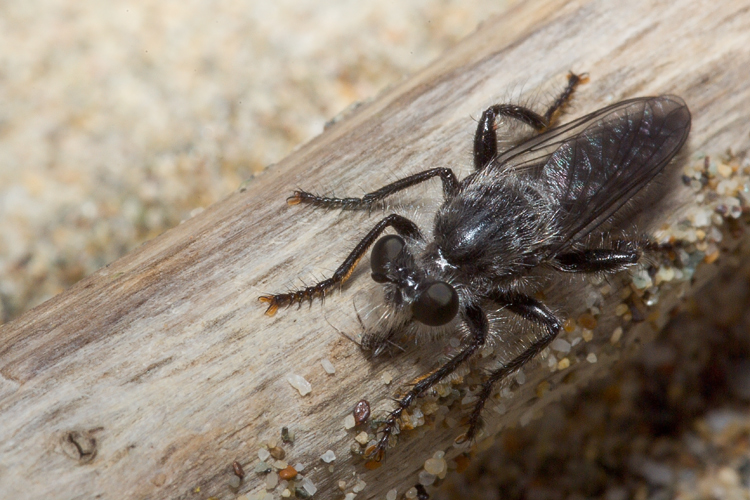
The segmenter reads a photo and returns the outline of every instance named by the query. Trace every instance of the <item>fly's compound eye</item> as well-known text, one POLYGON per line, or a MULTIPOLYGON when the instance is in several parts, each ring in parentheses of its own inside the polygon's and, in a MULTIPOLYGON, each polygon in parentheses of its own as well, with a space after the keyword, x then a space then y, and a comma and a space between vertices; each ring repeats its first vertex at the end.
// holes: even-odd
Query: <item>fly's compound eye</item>
POLYGON ((457 314, 459 307, 459 303, 458 294, 452 286, 444 282, 433 282, 420 294, 412 305, 412 312, 414 319, 428 326, 440 326, 449 323, 457 314))
POLYGON ((404 239, 397 235, 386 235, 378 240, 373 247, 371 254, 371 264, 372 276, 375 281, 381 283, 387 281, 386 276, 388 268, 387 264, 392 263, 403 250, 405 246, 404 239))

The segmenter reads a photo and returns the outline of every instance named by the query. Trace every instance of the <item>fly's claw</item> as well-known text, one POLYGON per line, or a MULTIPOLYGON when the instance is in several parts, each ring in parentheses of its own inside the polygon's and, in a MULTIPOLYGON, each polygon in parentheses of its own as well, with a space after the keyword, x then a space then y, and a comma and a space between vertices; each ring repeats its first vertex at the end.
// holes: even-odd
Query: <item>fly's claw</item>
POLYGON ((588 83, 590 79, 588 73, 575 74, 571 70, 568 74, 569 83, 575 86, 588 83))
POLYGON ((388 443, 391 436, 398 426, 398 419, 403 408, 398 409, 393 411, 384 422, 383 429, 379 432, 383 433, 377 443, 377 444, 371 446, 365 450, 366 457, 376 462, 380 462, 385 456, 386 451, 388 447, 388 443))
POLYGON ((274 316, 278 310, 281 304, 276 295, 269 295, 265 296, 258 297, 258 301, 268 304, 268 306, 264 314, 270 317, 274 316))
POLYGON ((288 205, 297 205, 301 203, 316 199, 316 196, 304 191, 298 190, 293 192, 292 196, 288 197, 286 201, 288 205))
POLYGON ((265 314, 270 317, 275 315, 279 308, 285 308, 295 304, 301 305, 303 301, 308 300, 312 301, 314 297, 313 293, 306 289, 289 293, 259 297, 259 301, 268 304, 265 314))
POLYGON ((378 443, 369 447, 365 451, 365 455, 369 460, 373 462, 380 463, 384 459, 385 455, 385 449, 386 445, 383 445, 382 438, 378 443))
POLYGON ((483 421, 475 419, 475 414, 474 414, 460 423, 468 427, 465 432, 461 434, 454 439, 454 444, 457 446, 462 446, 467 444, 476 442, 477 436, 483 425, 483 421))
POLYGON ((466 433, 462 433, 464 434, 461 434, 455 438, 454 443, 457 445, 462 445, 467 442, 470 441, 471 438, 468 437, 466 433))
POLYGON ((336 206, 335 199, 320 196, 301 190, 295 190, 292 195, 286 199, 288 205, 309 204, 314 206, 331 208, 336 206))
POLYGON ((381 462, 385 458, 386 450, 388 447, 388 443, 390 436, 390 431, 386 431, 381 437, 376 444, 369 447, 365 451, 365 456, 372 461, 377 462, 381 462))

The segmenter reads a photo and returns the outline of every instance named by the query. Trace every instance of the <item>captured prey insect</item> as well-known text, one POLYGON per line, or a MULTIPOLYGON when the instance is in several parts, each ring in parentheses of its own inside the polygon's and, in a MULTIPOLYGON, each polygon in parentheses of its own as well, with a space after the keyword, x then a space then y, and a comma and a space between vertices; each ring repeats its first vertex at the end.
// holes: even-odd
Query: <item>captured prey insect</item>
POLYGON ((543 116, 523 107, 506 104, 493 105, 482 113, 474 138, 474 172, 460 181, 449 168, 437 167, 404 178, 359 198, 328 198, 297 190, 287 201, 291 205, 302 203, 325 208, 365 209, 395 193, 438 176, 442 182, 444 201, 435 214, 432 241, 428 241, 414 222, 398 214, 389 215, 376 224, 335 271, 332 277, 298 291, 260 297, 268 306, 266 314, 271 316, 281 307, 321 298, 348 278, 359 261, 371 246, 371 278, 384 286, 384 302, 405 329, 415 323, 427 328, 462 328, 469 332, 460 351, 437 369, 420 378, 397 400, 396 407, 383 422, 377 446, 370 452, 375 460, 381 460, 402 414, 421 395, 470 359, 485 343, 491 332, 487 311, 504 309, 537 326, 539 332, 519 355, 486 375, 462 440, 473 440, 479 429, 481 412, 495 384, 535 357, 555 339, 561 328, 561 319, 535 295, 539 290, 538 280, 528 279, 537 271, 572 273, 611 273, 635 264, 651 244, 639 235, 637 239, 614 238, 609 234, 623 218, 662 194, 653 178, 662 173, 687 139, 691 122, 690 112, 682 99, 676 96, 640 97, 616 103, 553 129, 551 125, 582 79, 571 73, 566 88, 543 116), (538 134, 504 151, 497 151, 496 117, 515 119, 533 128, 538 134), (381 236, 389 226, 397 233, 381 236))

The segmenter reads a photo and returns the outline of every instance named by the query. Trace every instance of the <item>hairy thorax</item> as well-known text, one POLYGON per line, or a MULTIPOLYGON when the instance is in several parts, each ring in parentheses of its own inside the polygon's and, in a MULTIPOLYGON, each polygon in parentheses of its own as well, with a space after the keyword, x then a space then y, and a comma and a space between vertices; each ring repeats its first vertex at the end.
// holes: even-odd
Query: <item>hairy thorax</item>
POLYGON ((552 237, 555 233, 554 214, 557 208, 538 187, 510 179, 505 182, 488 183, 477 182, 466 185, 463 193, 441 207, 435 218, 435 252, 451 266, 470 276, 482 276, 493 281, 505 281, 522 276, 541 263, 539 259, 539 249, 550 245, 552 237))

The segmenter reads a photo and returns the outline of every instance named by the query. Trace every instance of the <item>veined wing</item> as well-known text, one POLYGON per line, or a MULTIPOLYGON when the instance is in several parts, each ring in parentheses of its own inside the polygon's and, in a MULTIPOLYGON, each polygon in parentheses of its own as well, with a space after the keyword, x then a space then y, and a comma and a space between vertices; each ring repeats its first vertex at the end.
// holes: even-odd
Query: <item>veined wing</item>
POLYGON ((559 238, 550 249, 551 254, 558 253, 588 235, 649 184, 652 179, 662 171, 686 141, 690 128, 691 119, 689 110, 683 100, 675 95, 631 99, 612 105, 533 138, 503 153, 487 169, 497 169, 497 174, 513 171, 518 175, 528 175, 545 184, 545 188, 559 203, 560 211, 558 223, 559 238))

